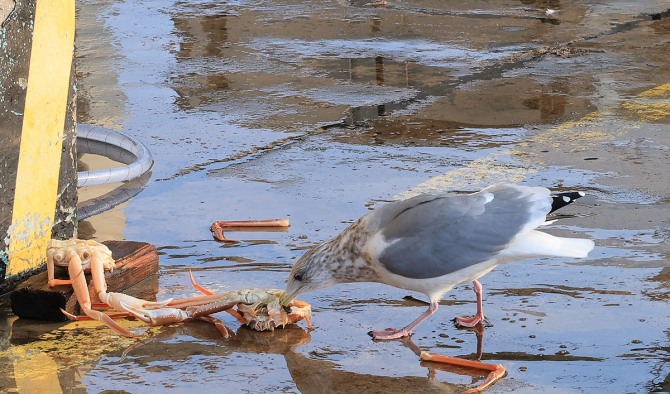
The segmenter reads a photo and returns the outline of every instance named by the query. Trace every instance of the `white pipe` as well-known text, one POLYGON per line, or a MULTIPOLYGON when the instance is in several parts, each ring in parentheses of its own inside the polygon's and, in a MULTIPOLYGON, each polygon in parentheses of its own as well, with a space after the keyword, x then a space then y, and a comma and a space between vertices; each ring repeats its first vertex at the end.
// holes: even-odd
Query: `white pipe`
POLYGON ((113 190, 101 196, 77 203, 77 219, 80 221, 86 219, 91 216, 110 210, 116 206, 129 200, 133 197, 141 192, 151 176, 150 171, 141 176, 131 181, 126 182, 113 190))
POLYGON ((92 171, 78 171, 78 187, 98 185, 133 180, 148 172, 153 165, 153 159, 148 149, 140 141, 116 131, 90 125, 78 124, 77 131, 77 141, 78 151, 88 153, 96 153, 127 165, 126 166, 92 171))

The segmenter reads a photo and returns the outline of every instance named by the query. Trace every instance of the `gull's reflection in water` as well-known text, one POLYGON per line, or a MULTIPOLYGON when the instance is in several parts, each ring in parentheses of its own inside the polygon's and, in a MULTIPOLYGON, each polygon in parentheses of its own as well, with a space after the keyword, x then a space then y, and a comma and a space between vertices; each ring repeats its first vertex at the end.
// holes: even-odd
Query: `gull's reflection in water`
MULTIPOLYGON (((217 365, 218 371, 225 371, 233 376, 237 373, 236 360, 241 353, 264 355, 280 355, 284 357, 288 371, 297 389, 303 393, 346 392, 373 392, 396 393, 419 392, 460 392, 471 386, 437 381, 436 372, 441 371, 472 377, 472 385, 484 379, 481 372, 432 362, 420 362, 421 349, 409 338, 393 342, 408 349, 407 363, 416 362, 427 368, 427 376, 403 376, 404 370, 395 371, 395 376, 380 376, 343 370, 337 362, 312 358, 299 352, 299 348, 312 340, 310 333, 297 324, 270 332, 257 332, 242 326, 228 339, 222 339, 219 332, 209 324, 198 322, 150 328, 142 339, 138 340, 117 337, 104 327, 96 326, 94 322, 59 327, 15 321, 11 345, 0 353, 0 358, 9 361, 0 379, 4 387, 29 389, 37 383, 33 374, 28 375, 21 371, 40 372, 48 381, 65 390, 85 390, 89 384, 99 384, 100 380, 136 379, 140 387, 151 375, 163 380, 164 374, 187 375, 192 372, 194 356, 197 366, 217 365), (122 376, 108 375, 121 372, 122 376)), ((481 355, 481 334, 478 334, 478 351, 481 355)), ((137 321, 133 329, 147 329, 137 321)), ((129 387, 135 387, 133 382, 124 382, 129 387)))
MULTIPOLYGON (((310 333, 298 325, 292 325, 270 332, 257 332, 242 326, 229 338, 222 343, 218 332, 206 324, 190 324, 166 327, 159 332, 127 349, 123 354, 141 358, 143 363, 166 356, 164 344, 181 335, 197 338, 196 342, 189 342, 188 347, 182 346, 175 350, 185 352, 184 357, 190 354, 230 356, 234 353, 281 354, 285 359, 288 370, 298 390, 302 393, 327 393, 372 392, 395 393, 419 392, 430 393, 460 392, 484 380, 486 374, 476 370, 433 362, 421 361, 419 356, 422 349, 409 338, 393 341, 408 349, 416 358, 409 362, 416 362, 427 369, 426 377, 416 376, 380 376, 343 370, 336 362, 311 358, 296 350, 301 346, 309 343, 311 339, 310 333), (437 371, 444 371, 452 374, 470 376, 472 380, 470 385, 454 384, 437 380, 437 371), (212 346, 214 341, 224 346, 212 346), (152 351, 152 347, 157 347, 156 351, 152 351)), ((477 349, 476 358, 481 358, 483 330, 481 327, 474 331, 477 335, 477 349)), ((182 358, 171 349, 170 354, 173 360, 182 358)), ((397 371, 397 375, 401 375, 404 371, 397 371)))
MULTIPOLYGON (((337 393, 361 392, 398 393, 418 392, 427 393, 437 392, 441 393, 456 392, 460 393, 469 388, 485 380, 486 373, 468 368, 461 367, 433 362, 420 361, 421 348, 409 337, 393 341, 406 347, 417 356, 416 361, 428 370, 427 377, 411 376, 381 376, 365 374, 342 370, 337 363, 325 360, 315 360, 293 350, 284 354, 288 368, 298 389, 304 394, 311 393, 322 393, 326 392, 337 393), (472 385, 463 385, 437 381, 437 371, 443 371, 455 374, 472 376, 472 385)), ((477 335, 477 361, 481 357, 483 337, 483 329, 480 324, 475 331, 477 335)), ((397 372, 402 375, 402 370, 397 372)))

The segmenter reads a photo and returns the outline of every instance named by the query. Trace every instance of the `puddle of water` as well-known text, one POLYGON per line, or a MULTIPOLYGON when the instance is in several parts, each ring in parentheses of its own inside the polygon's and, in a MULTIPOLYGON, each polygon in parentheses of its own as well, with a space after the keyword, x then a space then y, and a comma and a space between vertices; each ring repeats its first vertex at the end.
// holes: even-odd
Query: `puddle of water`
MULTIPOLYGON (((557 235, 593 237, 599 247, 583 261, 533 260, 501 267, 484 277, 486 314, 494 326, 484 329, 483 360, 506 365, 510 375, 494 386, 494 392, 600 392, 614 387, 624 393, 667 389, 668 361, 667 316, 659 316, 669 298, 666 170, 661 165, 667 157, 666 119, 620 103, 662 106, 666 97, 659 93, 637 98, 640 91, 668 82, 664 19, 644 24, 638 4, 491 2, 450 3, 426 1, 369 8, 362 2, 161 2, 128 1, 80 6, 80 14, 89 12, 82 34, 101 26, 89 41, 79 41, 82 51, 82 120, 119 128, 148 144, 156 161, 154 181, 130 203, 80 225, 80 234, 99 239, 127 239, 150 242, 159 247, 161 266, 150 296, 160 299, 196 295, 187 277, 191 269, 200 283, 218 292, 245 287, 282 287, 289 268, 311 245, 330 238, 373 207, 413 191, 436 189, 467 191, 498 181, 517 181, 563 189, 581 188, 590 193, 547 230, 557 235), (208 228, 214 220, 283 217, 291 218, 289 232, 230 233, 242 242, 232 245, 215 243, 208 228), (526 59, 523 52, 587 36, 598 37, 579 44, 586 49, 526 59), (548 22, 544 7, 560 8, 558 23, 548 22), (96 37, 106 37, 104 48, 95 47, 96 37)), ((404 291, 377 284, 352 284, 305 295, 314 308, 315 331, 306 332, 303 325, 269 333, 253 333, 223 314, 218 315, 237 335, 224 341, 213 327, 200 322, 151 329, 139 340, 120 339, 95 323, 39 324, 12 318, 6 300, 0 301, 0 387, 12 390, 40 379, 21 379, 23 371, 36 368, 66 391, 146 391, 215 388, 247 392, 382 391, 387 392, 460 391, 483 377, 422 364, 409 344, 371 342, 368 330, 403 325, 427 308, 404 291)), ((472 358, 478 350, 474 332, 453 328, 452 317, 474 312, 474 295, 467 284, 447 294, 435 316, 419 327, 411 340, 423 350, 472 358)), ((122 323, 141 333, 144 325, 127 321, 122 323)), ((657 2, 644 5, 657 12, 657 2)))

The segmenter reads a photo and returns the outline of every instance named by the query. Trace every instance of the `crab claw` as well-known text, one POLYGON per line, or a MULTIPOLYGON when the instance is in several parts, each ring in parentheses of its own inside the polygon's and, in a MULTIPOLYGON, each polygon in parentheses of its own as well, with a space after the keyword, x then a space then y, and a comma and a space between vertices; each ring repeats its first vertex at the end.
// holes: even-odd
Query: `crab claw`
POLYGON ((482 392, 504 377, 507 373, 506 369, 500 364, 492 364, 484 363, 480 361, 476 361, 426 352, 422 350, 420 357, 422 361, 429 361, 448 364, 461 367, 471 368, 482 371, 488 372, 487 378, 478 386, 465 391, 464 393, 472 394, 482 392))
POLYGON ((188 312, 177 308, 146 309, 129 305, 122 301, 120 301, 120 308, 128 312, 137 318, 152 326, 181 322, 191 319, 192 317, 188 312))
POLYGON ((162 325, 187 321, 192 320, 196 318, 210 323, 214 325, 224 338, 229 338, 230 334, 224 324, 218 319, 207 315, 201 316, 195 316, 192 311, 175 308, 165 308, 149 310, 142 308, 130 306, 120 301, 120 308, 122 309, 151 326, 162 325))
POLYGON ((304 319, 310 331, 314 329, 311 323, 311 307, 309 303, 303 301, 297 300, 292 300, 290 307, 290 311, 288 314, 289 323, 297 322, 304 319))

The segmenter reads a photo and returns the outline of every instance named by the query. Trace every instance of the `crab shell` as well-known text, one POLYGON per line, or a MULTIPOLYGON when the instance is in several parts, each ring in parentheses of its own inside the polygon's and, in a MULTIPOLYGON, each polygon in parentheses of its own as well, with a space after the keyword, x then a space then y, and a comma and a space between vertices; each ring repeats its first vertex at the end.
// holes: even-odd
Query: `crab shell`
POLYGON ((237 304, 237 310, 246 321, 246 325, 257 331, 272 331, 278 327, 283 327, 288 324, 293 324, 305 319, 309 330, 313 329, 311 322, 311 306, 306 302, 298 300, 291 301, 288 306, 290 312, 283 308, 277 299, 265 304, 260 303, 251 305, 243 304, 237 304))
POLYGON ((82 266, 85 270, 90 269, 91 256, 95 255, 102 263, 105 271, 112 271, 115 267, 115 262, 112 256, 112 253, 108 247, 93 240, 86 240, 74 239, 64 240, 50 239, 47 250, 47 256, 56 266, 67 267, 70 254, 78 254, 82 262, 82 266))

